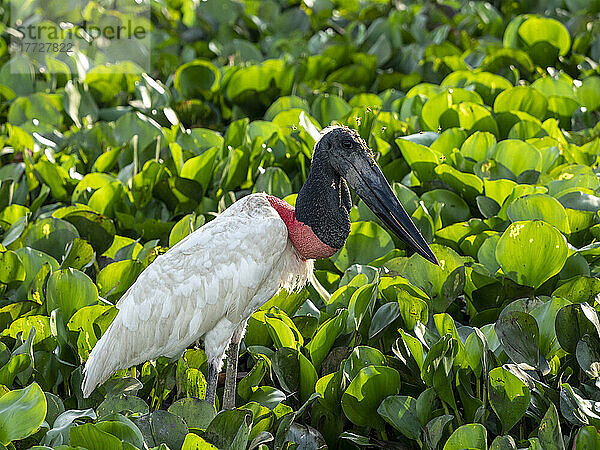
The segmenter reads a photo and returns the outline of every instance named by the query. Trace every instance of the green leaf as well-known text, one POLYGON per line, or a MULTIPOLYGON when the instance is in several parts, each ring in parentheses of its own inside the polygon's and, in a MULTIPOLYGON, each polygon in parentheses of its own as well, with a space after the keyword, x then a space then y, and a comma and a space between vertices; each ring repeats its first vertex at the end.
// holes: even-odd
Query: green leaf
POLYGON ((103 417, 95 424, 97 428, 119 438, 124 443, 128 443, 138 448, 143 448, 143 437, 141 432, 137 426, 128 418, 118 413, 114 413, 103 417))
POLYGON ((460 172, 448 164, 441 164, 435 168, 435 172, 443 182, 447 183, 456 192, 466 199, 471 201, 484 192, 483 191, 484 185, 482 180, 478 177, 472 174, 460 172))
POLYGON ((328 96, 318 96, 313 103, 311 110, 312 116, 321 124, 325 126, 329 125, 334 121, 340 120, 350 112, 351 108, 343 98, 336 96, 328 96))
POLYGON ((474 328, 474 330, 467 338, 464 345, 465 349, 465 361, 472 371, 477 379, 480 379, 482 375, 487 371, 488 360, 487 356, 488 346, 486 338, 479 329, 474 328))
POLYGON ((252 422, 252 413, 248 410, 237 409, 237 410, 221 411, 209 425, 203 436, 208 442, 210 442, 220 449, 235 450, 245 450, 247 445, 250 432, 250 426, 252 422))
POLYGON ((546 97, 532 87, 526 86, 517 86, 505 90, 499 94, 494 103, 494 112, 523 111, 541 120, 545 118, 548 103, 546 97))
POLYGON ((518 33, 525 43, 531 47, 540 42, 548 43, 558 49, 559 55, 563 56, 568 52, 571 46, 571 39, 568 31, 564 25, 555 19, 535 17, 531 17, 524 21, 518 29, 518 33))
POLYGON ((81 128, 84 118, 89 118, 90 122, 94 122, 98 119, 99 111, 98 107, 91 94, 87 85, 78 80, 69 80, 65 86, 63 97, 63 106, 66 112, 73 121, 77 127, 81 128))
POLYGON ((489 450, 517 450, 516 444, 512 436, 508 435, 503 436, 497 436, 492 443, 489 450))
POLYGON ((265 322, 270 335, 277 347, 285 347, 296 348, 304 345, 304 339, 292 320, 283 312, 274 307, 269 310, 265 316, 265 322))
POLYGON ((83 360, 87 360, 92 349, 95 345, 101 334, 105 332, 108 327, 117 313, 116 308, 109 306, 95 304, 91 306, 83 306, 76 311, 68 321, 66 326, 69 331, 77 333, 77 337, 76 346, 78 354, 83 360))
POLYGON ((186 424, 190 428, 195 428, 206 429, 216 415, 214 406, 207 402, 194 397, 189 397, 178 400, 169 406, 168 411, 180 417, 186 424))
POLYGON ((466 202, 459 196, 451 191, 443 189, 436 189, 427 192, 422 195, 421 199, 428 210, 433 211, 433 207, 436 202, 441 205, 441 213, 442 223, 444 227, 458 222, 462 222, 470 218, 469 208, 466 202))
POLYGON ((512 360, 526 370, 533 370, 538 368, 539 360, 539 331, 537 323, 533 316, 521 311, 514 311, 503 315, 496 321, 494 328, 503 348, 512 360))
POLYGON ((29 372, 31 371, 32 363, 32 358, 30 354, 21 353, 12 356, 9 361, 0 368, 0 384, 6 385, 12 385, 16 376, 22 373, 25 373, 27 377, 29 372))
POLYGON ((435 326, 440 336, 450 335, 456 342, 458 346, 457 355, 457 362, 462 365, 465 354, 464 353, 464 345, 460 337, 454 320, 449 314, 445 313, 435 314, 433 317, 435 326))
POLYGON ((116 232, 114 222, 109 218, 90 210, 78 210, 71 212, 66 211, 59 217, 75 226, 80 237, 88 241, 92 246, 98 255, 103 254, 111 245, 114 239, 116 232))
POLYGON ((393 323, 401 314, 398 303, 390 302, 383 305, 376 311, 372 318, 369 330, 369 339, 372 339, 381 333, 385 331, 387 327, 393 323))
POLYGON ((600 434, 595 426, 584 426, 579 430, 575 439, 575 450, 585 450, 598 448, 600 445, 600 434))
POLYGON ((268 121, 273 121, 276 116, 280 113, 284 111, 299 109, 304 111, 308 113, 310 108, 307 101, 301 97, 295 96, 283 96, 274 101, 266 112, 265 111, 264 119, 268 121))
POLYGON ((441 162, 440 155, 434 152, 429 148, 418 143, 413 142, 405 138, 396 138, 396 143, 402 153, 403 157, 421 181, 429 181, 434 179, 435 175, 434 171, 437 165, 441 162))
POLYGON ((93 248, 86 240, 79 238, 75 238, 70 245, 68 245, 64 259, 61 265, 61 269, 72 268, 78 270, 82 269, 90 264, 94 258, 95 253, 93 248))
POLYGON ((542 157, 540 151, 531 144, 523 141, 512 139, 507 139, 497 143, 493 157, 497 162, 505 166, 518 177, 523 172, 527 170, 534 170, 541 171, 542 167, 542 157))
POLYGON ((550 278, 561 270, 566 261, 568 252, 566 241, 563 235, 551 225, 541 221, 520 221, 512 224, 501 236, 495 251, 496 259, 506 276, 523 285, 537 288, 550 278))
POLYGON ((600 416, 598 413, 595 405, 597 402, 585 398, 580 395, 567 383, 560 384, 560 409, 563 417, 567 419, 572 425, 579 426, 590 424, 596 427, 597 429, 600 428, 600 416))
POLYGON ((560 419, 558 412, 554 403, 550 402, 550 405, 546 413, 540 423, 538 430, 538 437, 543 448, 550 450, 564 450, 565 447, 561 430, 560 419))
POLYGON ((496 145, 496 137, 491 133, 487 132, 477 131, 464 141, 460 149, 460 153, 466 158, 476 161, 484 160, 488 158, 492 155, 496 145))
POLYGON ((62 260, 67 245, 79 236, 77 229, 71 224, 61 219, 49 218, 36 221, 28 231, 25 237, 25 245, 37 250, 39 250, 53 257, 57 260, 62 260))
POLYGON ((260 174, 253 189, 253 193, 262 192, 275 196, 279 198, 283 198, 292 193, 292 185, 286 173, 280 167, 270 167, 260 174))
POLYGON ((251 397, 252 393, 251 388, 259 385, 266 374, 268 369, 268 359, 262 358, 258 358, 252 368, 245 377, 238 382, 237 390, 239 395, 244 399, 247 400, 251 397))
POLYGON ((148 416, 141 416, 135 419, 135 425, 141 430, 145 442, 149 445, 157 446, 164 443, 170 448, 181 448, 188 432, 188 428, 180 417, 165 410, 156 410, 148 416))
POLYGON ((36 350, 39 350, 38 344, 45 343, 48 347, 47 349, 50 351, 54 350, 56 343, 53 338, 50 326, 50 320, 48 316, 40 315, 29 315, 20 317, 13 321, 7 329, 3 330, 2 335, 6 335, 16 339, 18 333, 21 333, 23 340, 27 340, 33 327, 35 330, 35 335, 33 339, 33 343, 36 347, 36 350))
POLYGON ((555 324, 556 334, 561 347, 568 353, 576 353, 576 349, 579 341, 584 335, 589 334, 600 337, 600 322, 596 312, 591 306, 585 303, 573 304, 567 305, 560 309, 556 315, 555 324))
POLYGON ((99 417, 102 417, 117 413, 129 415, 143 415, 149 413, 149 408, 145 401, 138 397, 123 394, 121 395, 109 397, 100 404, 97 409, 99 417))
POLYGON ((320 368, 322 362, 326 357, 338 336, 342 333, 345 328, 346 321, 348 316, 348 311, 344 309, 336 315, 336 317, 330 319, 321 324, 314 336, 307 346, 313 365, 316 369, 320 368))
POLYGON ((487 434, 484 426, 478 423, 464 425, 455 430, 445 443, 443 450, 455 450, 467 449, 487 450, 487 434))
MULTIPOLYGON (((180 175, 183 178, 194 180, 202 186, 202 192, 208 191, 209 187, 217 161, 217 156, 219 151, 219 147, 212 147, 201 154, 186 161, 181 168, 180 175)), ((202 193, 197 196, 201 197, 202 193)))
POLYGON ((407 437, 414 440, 420 440, 421 430, 421 426, 417 416, 416 401, 413 397, 407 396, 389 396, 382 401, 377 411, 384 419, 387 422, 407 437))
POLYGON ((507 213, 509 218, 512 222, 531 220, 542 220, 552 225, 565 234, 570 234, 569 221, 565 210, 558 200, 546 194, 532 194, 518 198, 511 203, 508 207, 507 213))
POLYGON ((561 298, 552 298, 552 299, 533 309, 530 313, 537 321, 539 330, 539 347, 541 355, 550 360, 555 353, 561 348, 557 338, 555 327, 555 321, 558 311, 564 306, 570 303, 569 301, 561 298))
POLYGON ((98 273, 96 282, 100 295, 114 301, 124 294, 135 281, 143 269, 143 265, 139 261, 129 260, 124 260, 109 264, 98 273))
POLYGON ((25 388, 11 391, 0 397, 0 444, 8 445, 11 441, 23 439, 33 434, 42 424, 46 416, 47 408, 47 404, 46 399, 42 390, 35 382, 25 388))
POLYGON ((372 347, 362 346, 357 346, 348 357, 343 364, 342 368, 349 381, 352 381, 357 374, 365 367, 370 366, 382 366, 386 365, 386 360, 384 355, 378 350, 372 347))
POLYGON ((596 76, 591 76, 583 79, 581 86, 578 87, 576 92, 577 98, 580 104, 584 106, 590 111, 597 110, 600 106, 600 77, 596 76))
POLYGON ((489 394, 491 406, 501 422, 504 430, 508 432, 523 416, 528 409, 531 396, 530 391, 526 384, 514 375, 502 367, 498 367, 491 370, 489 374, 489 381, 490 389, 489 394))
MULTIPOLYGON (((446 284, 446 290, 444 287, 445 282, 449 279, 452 272, 461 267, 466 260, 449 247, 433 244, 431 247, 438 260, 440 265, 435 265, 426 260, 418 254, 414 254, 409 258, 402 257, 393 259, 385 263, 385 267, 389 269, 392 274, 401 274, 409 280, 414 286, 418 287, 431 298, 433 307, 435 312, 443 312, 455 298, 447 296, 453 292, 446 284)), ((399 303, 402 311, 402 303, 399 303)))
POLYGON ((182 448, 182 450, 218 450, 218 448, 204 440, 204 439, 196 434, 192 433, 188 433, 185 438, 182 448))
POLYGON ((600 340, 597 336, 588 334, 583 336, 577 344, 576 351, 576 358, 581 368, 592 378, 596 378, 600 376, 600 340))
POLYGON ((367 264, 374 260, 383 256, 392 250, 395 246, 388 232, 374 222, 355 222, 351 224, 350 233, 343 248, 335 255, 331 259, 339 270, 343 272, 348 268, 354 264, 367 264))
POLYGON ((442 438, 446 425, 455 417, 451 415, 441 415, 430 420, 425 426, 423 436, 424 434, 424 441, 429 449, 437 449, 439 443, 442 438))
POLYGON ((220 73, 218 69, 208 61, 198 59, 182 65, 175 70, 174 84, 175 88, 180 91, 185 98, 201 98, 205 97, 213 91, 218 89, 220 81, 220 73))
POLYGON ((317 381, 317 374, 311 362, 301 353, 297 350, 292 348, 282 347, 277 350, 272 360, 273 365, 273 369, 283 389, 290 393, 295 392, 299 393, 301 402, 306 402, 315 391, 315 385, 317 381))
MULTIPOLYGON (((131 145, 132 137, 137 135, 138 139, 138 151, 140 152, 150 145, 155 144, 157 137, 164 139, 164 132, 158 123, 151 118, 139 112, 129 112, 119 117, 115 122, 114 133, 114 137, 117 143, 122 146, 131 145)), ((97 211, 102 212, 96 208, 97 211)))
POLYGON ((380 429, 384 427, 383 421, 377 413, 377 409, 380 405, 381 401, 390 395, 394 395, 398 393, 400 389, 400 375, 396 370, 389 367, 381 366, 369 366, 362 369, 354 378, 342 396, 341 402, 342 408, 345 414, 355 425, 364 426, 380 429))
POLYGON ((59 309, 66 324, 74 313, 82 307, 96 304, 98 300, 98 292, 96 287, 92 281, 86 274, 75 269, 69 268, 52 273, 48 281, 47 294, 48 310, 59 309))
POLYGON ((452 106, 467 102, 475 104, 483 104, 481 97, 475 92, 460 88, 458 89, 450 89, 433 96, 427 101, 423 107, 421 115, 421 119, 426 130, 432 130, 437 131, 440 125, 440 121, 443 114, 450 110, 452 106))
POLYGON ((450 379, 452 378, 451 373, 454 362, 459 350, 459 346, 457 340, 446 334, 430 347, 421 370, 421 378, 428 387, 433 387, 441 400, 447 403, 456 411, 457 407, 450 379))
POLYGON ((26 280, 26 272, 22 261, 16 253, 12 251, 3 249, 4 250, 0 250, 0 282, 6 284, 26 280))
POLYGON ((71 427, 69 433, 69 444, 73 446, 83 447, 92 450, 121 450, 123 447, 121 440, 117 437, 105 431, 103 431, 96 425, 89 423, 71 427))
POLYGON ((47 445, 57 446, 68 442, 70 429, 77 424, 76 420, 88 418, 94 420, 96 419, 96 414, 92 408, 85 410, 73 410, 75 409, 68 410, 60 414, 54 421, 52 429, 47 432, 43 442, 47 445))

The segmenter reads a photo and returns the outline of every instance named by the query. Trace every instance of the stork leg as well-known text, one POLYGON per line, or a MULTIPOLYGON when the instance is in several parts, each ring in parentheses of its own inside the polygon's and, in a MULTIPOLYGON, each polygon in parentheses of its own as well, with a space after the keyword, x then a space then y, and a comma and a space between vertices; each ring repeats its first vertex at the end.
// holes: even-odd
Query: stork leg
POLYGON ((217 388, 219 363, 218 361, 209 361, 207 373, 207 387, 205 399, 208 402, 212 405, 216 404, 215 403, 216 391, 217 388))
POLYGON ((235 409, 237 369, 240 342, 244 335, 247 321, 243 321, 235 331, 231 339, 229 347, 227 351, 227 358, 226 375, 223 399, 223 409, 235 409))

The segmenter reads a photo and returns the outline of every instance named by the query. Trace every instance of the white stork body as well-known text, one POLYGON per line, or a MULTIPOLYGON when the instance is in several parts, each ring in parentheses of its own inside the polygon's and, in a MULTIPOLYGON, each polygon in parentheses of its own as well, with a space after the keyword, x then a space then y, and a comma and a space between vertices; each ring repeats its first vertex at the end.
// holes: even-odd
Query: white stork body
POLYGON ((312 261, 301 258, 289 239, 286 225, 265 194, 253 194, 239 200, 216 218, 189 235, 152 263, 116 304, 119 311, 115 319, 93 349, 86 364, 82 389, 85 397, 117 370, 130 367, 161 356, 176 357, 203 336, 208 360, 219 365, 234 332, 244 327, 248 317, 282 288, 290 290, 304 285, 312 271, 312 261))
POLYGON ((329 257, 343 247, 351 228, 349 215, 352 204, 348 183, 384 223, 411 248, 436 265, 437 259, 400 203, 374 160, 371 150, 357 132, 343 127, 332 127, 324 129, 315 146, 309 174, 297 197, 295 209, 280 199, 262 194, 250 195, 236 202, 218 217, 184 239, 150 265, 117 303, 118 314, 91 353, 85 367, 82 388, 85 398, 114 372, 161 356, 176 357, 199 338, 203 337, 208 361, 206 401, 215 402, 217 376, 225 351, 229 345, 223 405, 227 408, 235 407, 235 376, 239 343, 249 316, 281 288, 293 289, 304 285, 312 272, 312 260, 329 257))

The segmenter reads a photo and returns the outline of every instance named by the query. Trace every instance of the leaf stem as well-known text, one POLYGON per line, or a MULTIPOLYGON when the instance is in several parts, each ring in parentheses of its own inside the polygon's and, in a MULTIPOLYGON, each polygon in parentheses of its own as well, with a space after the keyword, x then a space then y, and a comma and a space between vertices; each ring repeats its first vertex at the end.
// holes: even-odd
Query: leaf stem
POLYGON ((159 135, 158 134, 157 139, 155 153, 155 161, 158 162, 159 162, 160 152, 160 146, 161 136, 159 135))
POLYGON ((311 275, 311 277, 310 281, 313 286, 317 292, 323 299, 325 303, 326 304, 330 304, 329 303, 331 296, 328 292, 320 283, 313 272, 311 275))

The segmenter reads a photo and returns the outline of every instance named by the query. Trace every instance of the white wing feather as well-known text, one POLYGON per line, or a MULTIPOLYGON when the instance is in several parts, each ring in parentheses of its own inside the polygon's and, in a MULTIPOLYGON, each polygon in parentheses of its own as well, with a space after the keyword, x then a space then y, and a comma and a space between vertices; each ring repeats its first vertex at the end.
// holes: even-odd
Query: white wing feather
POLYGON ((205 345, 208 357, 220 360, 234 330, 282 287, 292 287, 305 283, 313 264, 300 259, 287 238, 287 228, 264 194, 254 194, 239 200, 215 219, 188 236, 164 254, 160 256, 143 272, 116 305, 119 311, 113 322, 91 352, 85 367, 82 388, 85 397, 117 370, 130 367, 161 356, 176 357, 200 337, 205 336, 205 345))

